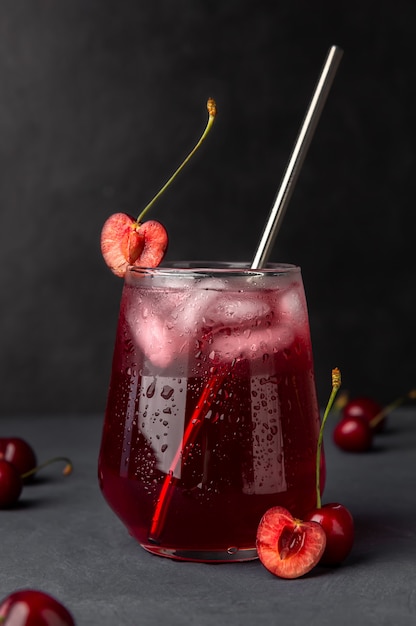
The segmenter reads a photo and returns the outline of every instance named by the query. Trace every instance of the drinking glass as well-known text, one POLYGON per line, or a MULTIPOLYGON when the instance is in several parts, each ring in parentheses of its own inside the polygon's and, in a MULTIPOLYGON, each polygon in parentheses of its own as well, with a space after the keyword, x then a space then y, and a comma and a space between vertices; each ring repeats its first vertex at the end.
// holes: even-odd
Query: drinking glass
POLYGON ((245 264, 224 264, 182 263, 153 269, 129 267, 124 280, 106 412, 99 458, 99 483, 106 501, 145 550, 170 558, 208 562, 244 561, 256 558, 256 529, 263 514, 272 506, 284 506, 298 517, 316 505, 316 452, 320 421, 316 395, 308 314, 300 268, 290 264, 269 264, 266 269, 252 270, 245 264))

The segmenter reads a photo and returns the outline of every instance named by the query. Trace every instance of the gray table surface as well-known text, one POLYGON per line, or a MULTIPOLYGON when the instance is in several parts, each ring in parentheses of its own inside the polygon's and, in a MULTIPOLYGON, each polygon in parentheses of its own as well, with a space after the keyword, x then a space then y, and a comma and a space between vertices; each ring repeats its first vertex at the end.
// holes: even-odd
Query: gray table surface
POLYGON ((387 431, 378 437, 374 451, 363 454, 344 453, 332 446, 329 427, 326 438, 328 475, 324 502, 337 501, 347 506, 355 516, 356 538, 353 552, 341 567, 316 569, 307 577, 285 581, 272 576, 259 562, 213 565, 177 562, 151 555, 139 547, 105 503, 97 485, 96 468, 102 423, 102 416, 52 416, 0 417, 0 436, 22 436, 32 444, 40 460, 59 454, 71 456, 75 472, 68 478, 62 477, 59 466, 46 469, 34 484, 25 487, 18 508, 0 511, 1 544, 0 593, 4 596, 16 589, 26 587, 41 589, 58 597, 72 612, 78 626, 137 626, 154 624, 185 625, 307 624, 313 626, 354 624, 365 625, 408 625, 416 622, 416 409, 397 410, 390 418, 387 431))

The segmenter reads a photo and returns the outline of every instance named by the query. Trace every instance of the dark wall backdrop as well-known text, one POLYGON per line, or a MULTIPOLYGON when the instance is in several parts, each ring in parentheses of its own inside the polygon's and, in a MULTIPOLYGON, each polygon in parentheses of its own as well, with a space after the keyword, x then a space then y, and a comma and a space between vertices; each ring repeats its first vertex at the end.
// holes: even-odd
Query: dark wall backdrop
POLYGON ((164 222, 170 234, 169 258, 251 259, 329 45, 343 46, 345 54, 271 258, 301 264, 308 298, 320 403, 329 397, 331 367, 340 366, 346 389, 388 401, 416 384, 415 360, 416 268, 415 254, 416 106, 416 6, 413 1, 308 2, 248 0, 155 0, 151 2, 96 0, 1 0, 0 11, 0 287, 2 301, 0 332, 0 413, 100 411, 104 410, 122 282, 109 272, 100 256, 99 235, 104 219, 117 209, 137 215, 190 149, 205 125, 207 96, 215 97, 219 111, 214 130, 199 154, 155 208, 151 216, 164 222))

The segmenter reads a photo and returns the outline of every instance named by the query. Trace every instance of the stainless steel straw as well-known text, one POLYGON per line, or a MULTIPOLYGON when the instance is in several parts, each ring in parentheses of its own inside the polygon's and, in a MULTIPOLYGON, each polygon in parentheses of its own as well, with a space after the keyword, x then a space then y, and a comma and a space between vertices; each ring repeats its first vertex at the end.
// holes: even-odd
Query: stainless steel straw
POLYGON ((252 269, 258 269, 264 267, 270 254, 278 231, 280 227, 311 141, 331 87, 343 53, 342 49, 337 46, 332 46, 329 51, 304 119, 296 141, 284 175, 262 235, 255 255, 251 265, 252 269))
MULTIPOLYGON (((303 123, 284 177, 264 231, 262 238, 252 265, 253 270, 261 268, 266 261, 292 192, 295 183, 318 121, 343 52, 338 47, 332 46, 329 52, 303 123)), ((185 431, 180 445, 177 450, 168 472, 162 485, 151 523, 149 535, 149 542, 158 543, 168 510, 174 484, 176 467, 183 462, 186 456, 186 450, 191 448, 222 382, 229 373, 228 368, 223 371, 219 370, 211 376, 198 402, 185 431)))

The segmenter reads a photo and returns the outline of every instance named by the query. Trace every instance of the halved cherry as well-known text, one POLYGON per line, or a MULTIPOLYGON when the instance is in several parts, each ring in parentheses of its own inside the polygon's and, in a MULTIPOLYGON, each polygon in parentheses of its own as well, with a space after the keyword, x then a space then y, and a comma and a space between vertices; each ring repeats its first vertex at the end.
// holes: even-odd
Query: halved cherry
POLYGON ((279 577, 289 579, 297 578, 306 574, 319 562, 324 552, 326 544, 326 533, 320 524, 313 521, 305 522, 293 517, 289 511, 282 507, 277 506, 268 510, 263 516, 258 527, 256 545, 259 558, 263 565, 273 574, 279 577))
POLYGON ((168 236, 166 230, 159 222, 152 220, 143 222, 143 218, 156 201, 165 191, 197 150, 204 140, 212 126, 217 112, 215 101, 210 97, 207 103, 208 121, 205 129, 199 140, 191 151, 174 173, 136 219, 125 213, 117 213, 110 216, 104 224, 101 234, 101 249, 103 257, 106 263, 116 276, 123 277, 129 264, 141 267, 157 267, 162 260, 168 246, 168 236))
POLYGON ((168 243, 168 235, 162 224, 154 220, 150 220, 140 224, 130 215, 123 213, 112 214, 106 221, 101 232, 101 250, 106 263, 116 276, 123 277, 129 264, 144 267, 155 267, 159 265, 166 251, 168 243))

